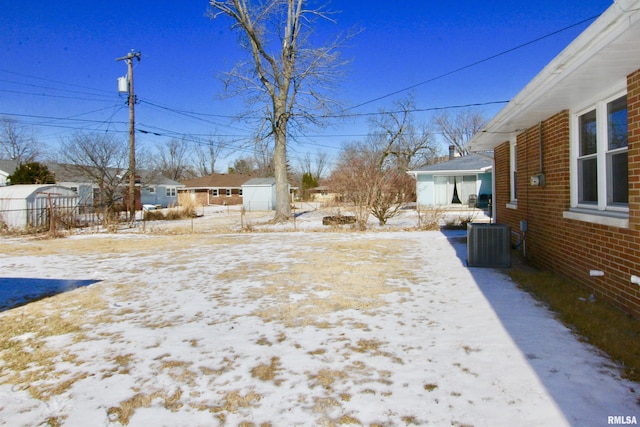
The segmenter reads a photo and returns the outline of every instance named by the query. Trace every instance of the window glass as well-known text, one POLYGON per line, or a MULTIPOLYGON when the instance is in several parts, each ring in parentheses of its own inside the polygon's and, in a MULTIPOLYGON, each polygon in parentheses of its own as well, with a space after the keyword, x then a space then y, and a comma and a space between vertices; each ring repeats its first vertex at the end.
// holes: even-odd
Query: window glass
POLYGON ((597 131, 596 120, 596 111, 594 110, 580 116, 580 156, 584 156, 596 153, 597 151, 597 140, 596 135, 597 131))
POLYGON ((628 155, 627 151, 612 154, 609 161, 610 173, 610 178, 608 182, 609 186, 609 204, 628 204, 628 155))
POLYGON ((628 124, 627 117, 627 100, 625 95, 608 104, 607 107, 608 133, 608 146, 609 150, 627 147, 627 128, 628 124))
POLYGON ((590 158, 579 160, 579 173, 580 177, 579 200, 580 203, 598 203, 597 173, 597 158, 590 158))
POLYGON ((517 149, 516 151, 517 146, 513 145, 512 149, 514 150, 513 155, 513 162, 512 169, 513 167, 512 186, 513 191, 512 198, 513 200, 517 200, 517 149))

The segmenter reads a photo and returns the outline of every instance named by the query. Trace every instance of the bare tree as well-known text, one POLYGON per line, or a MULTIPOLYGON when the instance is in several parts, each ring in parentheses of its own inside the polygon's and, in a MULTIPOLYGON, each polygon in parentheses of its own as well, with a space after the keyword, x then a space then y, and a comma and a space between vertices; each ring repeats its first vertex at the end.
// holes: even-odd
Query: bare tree
POLYGON ((0 120, 0 157, 6 156, 7 159, 14 160, 20 164, 24 163, 33 162, 36 158, 42 154, 37 142, 30 130, 20 124, 16 120, 3 116, 0 120))
POLYGON ((412 195, 415 183, 405 172, 399 169, 391 162, 387 162, 387 155, 373 144, 357 142, 346 145, 341 152, 340 159, 329 177, 329 184, 333 190, 341 194, 345 202, 349 204, 356 218, 357 223, 361 229, 365 229, 369 215, 373 215, 378 220, 380 225, 385 225, 387 221, 395 216, 412 195))
POLYGON ((185 138, 179 139, 174 138, 165 142, 157 147, 157 155, 155 159, 155 169, 159 171, 162 175, 173 180, 178 181, 189 178, 193 176, 193 168, 191 162, 192 148, 185 138))
POLYGON ((468 143, 473 136, 478 133, 486 122, 486 120, 481 113, 468 109, 459 111, 453 118, 446 111, 434 118, 434 123, 437 126, 448 145, 455 147, 456 152, 461 155, 465 155, 469 154, 468 143))
POLYGON ((200 176, 206 176, 215 173, 216 162, 222 155, 227 145, 223 139, 211 136, 206 140, 195 140, 195 154, 197 161, 197 174, 200 176))
MULTIPOLYGON (((254 153, 253 157, 255 166, 255 175, 259 177, 269 177, 274 176, 275 171, 274 167, 275 165, 272 144, 270 139, 258 139, 254 146, 254 153)), ((287 175, 287 184, 288 182, 288 173, 287 175)))
POLYGON ((406 99, 395 102, 393 111, 381 110, 376 118, 371 121, 372 132, 369 137, 383 154, 383 160, 395 162, 397 168, 405 171, 431 163, 438 156, 438 145, 434 138, 431 130, 428 126, 421 124, 416 124, 411 112, 416 107, 411 97, 406 99))
POLYGON ((342 194, 354 208, 356 219, 362 228, 366 226, 366 219, 370 213, 383 225, 391 218, 397 215, 404 204, 415 199, 415 181, 405 173, 418 162, 430 162, 437 154, 437 146, 428 128, 415 125, 411 113, 414 104, 409 100, 397 102, 395 110, 390 112, 381 111, 379 117, 371 122, 372 130, 364 143, 356 143, 345 146, 340 156, 340 160, 330 177, 330 185, 342 194))
POLYGON ((319 151, 314 154, 316 155, 312 157, 311 153, 305 153, 303 157, 299 159, 300 175, 309 174, 317 180, 321 179, 326 173, 328 169, 328 156, 326 152, 319 151))
POLYGON ((61 160, 65 162, 61 166, 69 173, 85 179, 89 182, 98 186, 100 191, 97 203, 103 209, 105 225, 115 211, 117 203, 122 199, 122 190, 128 184, 128 142, 111 134, 101 133, 78 133, 61 142, 61 160))
POLYGON ((377 167, 378 161, 369 148, 363 142, 354 142, 343 146, 339 159, 328 180, 330 187, 342 197, 343 201, 350 205, 360 229, 366 229, 371 205, 373 198, 374 187, 380 179, 380 172, 377 167))
POLYGON ((343 63, 336 52, 348 37, 340 37, 321 47, 312 47, 311 40, 314 24, 319 19, 330 19, 330 13, 322 8, 307 9, 308 0, 266 0, 260 1, 238 0, 210 0, 212 18, 224 16, 232 20, 232 29, 239 34, 241 47, 248 52, 248 60, 237 63, 233 70, 227 73, 227 93, 233 95, 243 93, 252 105, 264 105, 261 109, 267 124, 267 134, 274 137, 273 162, 276 184, 276 211, 274 221, 278 222, 288 220, 291 214, 287 176, 287 138, 290 132, 289 124, 300 126, 306 122, 319 123, 318 119, 331 110, 335 105, 328 95, 336 86, 343 63))
POLYGON ((256 175, 256 167, 254 158, 250 157, 237 158, 239 159, 234 160, 233 164, 229 168, 229 173, 243 174, 248 175, 256 175))

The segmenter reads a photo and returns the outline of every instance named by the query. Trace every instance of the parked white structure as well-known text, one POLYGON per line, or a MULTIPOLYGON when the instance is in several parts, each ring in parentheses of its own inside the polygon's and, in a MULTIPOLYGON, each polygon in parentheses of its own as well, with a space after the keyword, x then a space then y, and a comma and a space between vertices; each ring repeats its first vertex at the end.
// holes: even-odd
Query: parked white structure
POLYGON ((244 209, 248 211, 257 211, 274 210, 276 206, 276 183, 275 178, 253 178, 242 185, 243 203, 244 209))
POLYGON ((11 229, 27 229, 31 227, 39 227, 48 225, 50 219, 49 215, 51 210, 63 210, 66 214, 76 208, 78 203, 78 195, 72 189, 54 184, 46 185, 16 185, 0 187, 0 226, 5 226, 11 229))

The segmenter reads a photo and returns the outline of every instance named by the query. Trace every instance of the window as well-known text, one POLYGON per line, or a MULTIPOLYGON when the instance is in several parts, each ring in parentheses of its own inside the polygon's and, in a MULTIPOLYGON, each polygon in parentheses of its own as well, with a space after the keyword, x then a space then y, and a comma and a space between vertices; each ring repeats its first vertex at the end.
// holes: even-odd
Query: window
POLYGON ((596 109, 584 114, 579 117, 579 153, 578 162, 579 184, 579 203, 590 203, 594 204, 598 202, 597 183, 597 132, 596 109))
POLYGON ((577 142, 574 146, 576 155, 575 178, 576 193, 573 205, 584 208, 616 212, 628 212, 628 160, 627 137, 627 95, 599 103, 587 111, 577 116, 576 129, 577 142))
POLYGON ((155 187, 148 187, 148 191, 150 194, 154 194, 156 191, 155 187))
POLYGON ((511 200, 510 204, 515 205, 517 202, 517 142, 513 140, 510 144, 510 180, 511 200))
POLYGON ((608 144, 607 161, 607 168, 609 172, 607 195, 609 205, 628 205, 628 138, 627 129, 628 125, 627 114, 627 104, 626 95, 608 104, 607 105, 608 144))
POLYGON ((169 197, 175 197, 176 195, 176 188, 172 187, 167 187, 166 190, 166 196, 169 197))
POLYGON ((215 188, 211 190, 211 193, 212 197, 218 197, 219 193, 218 194, 218 190, 219 189, 215 188))
POLYGON ((232 195, 232 191, 229 187, 227 190, 226 188, 226 196, 230 196, 232 195))

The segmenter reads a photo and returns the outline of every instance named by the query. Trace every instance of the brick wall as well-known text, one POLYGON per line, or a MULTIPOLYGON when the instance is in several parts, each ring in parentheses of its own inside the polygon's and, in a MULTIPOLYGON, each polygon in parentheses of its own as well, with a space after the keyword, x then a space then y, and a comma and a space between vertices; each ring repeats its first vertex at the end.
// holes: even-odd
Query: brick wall
POLYGON ((521 219, 528 221, 528 231, 522 249, 531 263, 538 267, 551 270, 590 289, 595 294, 606 299, 640 319, 640 286, 630 283, 631 275, 640 276, 640 70, 628 76, 629 158, 629 228, 619 228, 563 218, 563 213, 570 208, 570 114, 566 111, 560 112, 519 135, 517 140, 518 178, 518 200, 516 209, 508 208, 505 203, 510 199, 509 142, 495 148, 496 212, 497 222, 510 224, 513 231, 519 232, 521 219), (540 136, 542 136, 542 162, 546 180, 545 187, 534 187, 529 184, 529 178, 540 172, 540 136), (605 272, 604 277, 590 277, 589 270, 601 270, 605 272))

